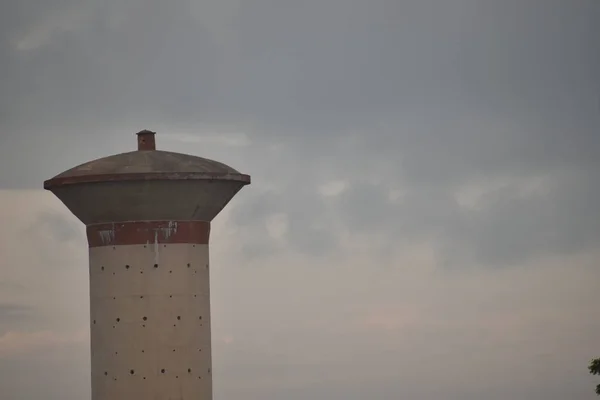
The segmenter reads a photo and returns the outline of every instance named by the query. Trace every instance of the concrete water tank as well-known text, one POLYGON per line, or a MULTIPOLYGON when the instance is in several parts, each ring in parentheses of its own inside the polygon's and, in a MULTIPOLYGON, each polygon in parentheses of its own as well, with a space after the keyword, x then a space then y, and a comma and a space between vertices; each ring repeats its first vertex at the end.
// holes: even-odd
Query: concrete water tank
POLYGON ((210 223, 242 187, 250 183, 250 177, 222 163, 190 155, 156 150, 154 132, 144 130, 137 134, 138 150, 84 163, 45 181, 43 187, 55 194, 77 218, 86 225, 89 254, 92 400, 212 400, 210 299, 209 276, 209 245, 210 223))

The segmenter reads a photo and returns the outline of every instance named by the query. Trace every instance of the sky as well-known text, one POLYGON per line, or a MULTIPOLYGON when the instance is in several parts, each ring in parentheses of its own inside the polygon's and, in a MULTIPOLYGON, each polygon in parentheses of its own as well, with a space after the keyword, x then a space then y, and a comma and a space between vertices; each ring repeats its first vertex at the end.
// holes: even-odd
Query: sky
POLYGON ((597 297, 600 278, 600 49, 600 2, 593 0, 191 0, 21 0, 0 5, 0 386, 3 400, 77 400, 90 398, 87 245, 82 224, 51 194, 42 190, 43 181, 84 161, 136 149, 135 132, 146 128, 157 131, 157 148, 216 159, 252 176, 252 185, 245 187, 213 222, 211 241, 214 398, 233 400, 373 399, 450 400, 592 400, 597 382, 586 371, 591 358, 600 356, 600 310, 597 297))

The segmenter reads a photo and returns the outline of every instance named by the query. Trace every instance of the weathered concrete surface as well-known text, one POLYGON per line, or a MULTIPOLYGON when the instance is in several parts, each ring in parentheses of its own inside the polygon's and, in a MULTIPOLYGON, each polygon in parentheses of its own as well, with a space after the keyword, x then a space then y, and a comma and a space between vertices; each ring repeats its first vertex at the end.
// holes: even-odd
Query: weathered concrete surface
POLYGON ((73 184, 55 187, 52 191, 71 211, 78 218, 85 224, 93 224, 110 222, 156 220, 185 220, 212 221, 231 199, 244 186, 238 182, 227 181, 187 180, 165 180, 88 183, 73 184))
POLYGON ((250 183, 250 177, 216 161, 182 154, 155 150, 154 132, 143 131, 138 134, 138 151, 108 157, 86 163, 60 174, 44 183, 87 227, 90 261, 92 400, 212 400, 209 265, 208 245, 211 221, 243 186, 250 183))
POLYGON ((148 150, 146 151, 135 151, 114 155, 84 163, 57 175, 55 178, 62 178, 89 175, 130 173, 183 172, 210 173, 223 174, 235 174, 242 175, 238 171, 222 163, 200 157, 172 152, 156 150, 148 150))
POLYGON ((196 399, 197 400, 212 399, 210 303, 208 245, 185 244, 104 246, 90 248, 90 293, 92 400, 196 399))

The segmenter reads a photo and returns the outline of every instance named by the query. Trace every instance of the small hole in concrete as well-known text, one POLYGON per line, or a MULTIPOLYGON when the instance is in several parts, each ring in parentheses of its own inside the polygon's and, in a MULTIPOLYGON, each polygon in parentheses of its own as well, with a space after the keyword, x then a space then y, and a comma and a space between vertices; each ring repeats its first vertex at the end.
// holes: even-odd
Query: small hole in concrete
POLYGON ((174 352, 176 352, 176 349, 171 350, 174 352))
POLYGON ((104 271, 105 269, 104 265, 103 267, 102 265, 101 270, 104 271))
POLYGON ((116 321, 119 322, 120 322, 120 318, 116 318, 116 321))
POLYGON ((199 320, 202 320, 202 316, 199 316, 199 320))
POLYGON ((209 367, 208 371, 209 375, 211 373, 211 369, 209 367))
POLYGON ((154 268, 158 268, 158 264, 154 264, 154 268))
POLYGON ((145 328, 147 326, 144 324, 141 326, 145 328))
POLYGON ((187 263, 187 267, 190 268, 191 266, 191 264, 189 263, 187 263))
POLYGON ((96 320, 93 320, 93 324, 96 324, 96 320))
POLYGON ((172 270, 170 270, 169 273, 172 273, 172 270))
POLYGON ((117 299, 115 298, 117 297, 113 297, 113 300, 117 299))
POLYGON ((118 355, 118 352, 115 352, 115 355, 118 355))
POLYGON ((145 317, 144 315, 143 320, 146 321, 147 319, 146 315, 145 317))
POLYGON ((142 299, 145 297, 142 295, 139 297, 142 299))
POLYGON ((176 376, 176 379, 178 379, 178 376, 176 376))
POLYGON ((176 327, 176 324, 174 324, 173 327, 176 327))
POLYGON ((167 245, 162 246, 165 247, 167 247, 167 245))
POLYGON ((165 369, 161 369, 161 373, 165 374, 163 373, 165 373, 165 369))
POLYGON ((177 320, 181 320, 181 316, 177 316, 177 320))
POLYGON ((189 367, 188 369, 188 373, 191 373, 191 369, 189 367))
POLYGON ((128 269, 131 267, 128 265, 126 265, 125 268, 128 269))
POLYGON ((172 298, 174 296, 170 295, 169 298, 172 298))
POLYGON ((143 377, 144 380, 146 380, 146 377, 143 377))
POLYGON ((113 324, 112 328, 114 329, 115 327, 113 324))
POLYGON ((141 352, 144 353, 145 353, 145 350, 142 349, 141 352))
POLYGON ((143 274, 145 272, 141 271, 140 270, 140 274, 143 274))
POLYGON ((201 376, 198 376, 198 379, 202 379, 201 376))
POLYGON ((108 374, 108 372, 105 371, 104 374, 106 377, 108 374))
POLYGON ((130 371, 131 376, 132 375, 136 372, 132 369, 130 371))
POLYGON ((113 275, 115 275, 115 272, 113 272, 113 275))

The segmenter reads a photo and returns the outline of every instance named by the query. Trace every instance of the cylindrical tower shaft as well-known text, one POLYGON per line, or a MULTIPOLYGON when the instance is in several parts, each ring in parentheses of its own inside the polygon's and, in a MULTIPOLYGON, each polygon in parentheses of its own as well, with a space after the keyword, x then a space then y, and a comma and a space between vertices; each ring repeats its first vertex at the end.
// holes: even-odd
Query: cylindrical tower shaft
POLYGON ((212 394, 209 266, 208 245, 210 223, 191 221, 152 221, 89 225, 87 229, 90 260, 90 289, 92 400, 140 399, 210 399, 212 394))

